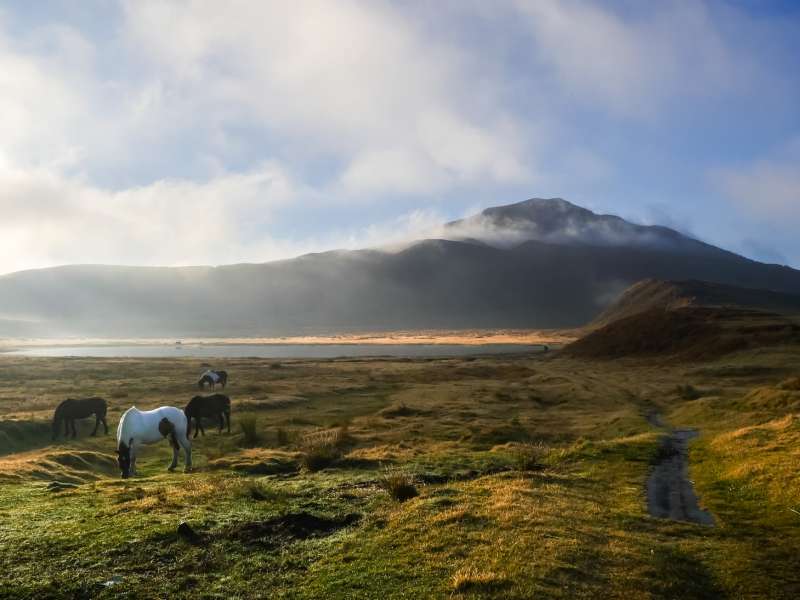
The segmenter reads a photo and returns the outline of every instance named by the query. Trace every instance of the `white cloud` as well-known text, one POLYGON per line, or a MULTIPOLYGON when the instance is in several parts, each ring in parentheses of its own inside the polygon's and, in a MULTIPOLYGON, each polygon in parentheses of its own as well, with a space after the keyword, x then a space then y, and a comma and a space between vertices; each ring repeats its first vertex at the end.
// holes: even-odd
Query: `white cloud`
MULTIPOLYGON (((770 223, 780 228, 796 228, 800 222, 800 152, 789 152, 738 167, 713 170, 710 175, 712 183, 732 202, 740 209, 750 216, 770 223)), ((800 151, 800 142, 795 145, 800 151)))
POLYGON ((700 2, 662 2, 641 12, 625 16, 599 4, 568 0, 514 0, 532 32, 532 46, 539 60, 552 71, 560 85, 575 103, 601 107, 621 116, 647 117, 657 114, 666 102, 675 97, 722 95, 751 75, 748 57, 725 41, 706 5, 700 2))
POLYGON ((4 257, 1 267, 5 271, 59 264, 97 262, 113 264, 183 264, 233 262, 260 255, 270 259, 281 249, 266 236, 253 238, 251 228, 255 225, 267 225, 274 208, 292 200, 297 188, 278 165, 267 164, 254 171, 242 174, 229 174, 201 183, 182 180, 164 180, 145 186, 118 191, 105 190, 74 178, 67 178, 43 169, 0 169, 0 188, 3 192, 0 208, 5 217, 0 223, 0 254, 4 257))
POLYGON ((416 193, 477 181, 518 182, 530 175, 525 165, 526 145, 513 131, 521 129, 497 102, 487 111, 485 103, 471 102, 470 83, 476 78, 468 54, 423 35, 406 16, 389 3, 303 1, 291 4, 236 2, 222 4, 187 0, 168 4, 139 0, 126 3, 126 23, 130 46, 146 50, 155 73, 178 101, 193 105, 199 97, 203 111, 224 124, 249 120, 285 139, 303 139, 302 152, 308 155, 334 155, 345 165, 339 181, 349 193, 395 191, 416 193))

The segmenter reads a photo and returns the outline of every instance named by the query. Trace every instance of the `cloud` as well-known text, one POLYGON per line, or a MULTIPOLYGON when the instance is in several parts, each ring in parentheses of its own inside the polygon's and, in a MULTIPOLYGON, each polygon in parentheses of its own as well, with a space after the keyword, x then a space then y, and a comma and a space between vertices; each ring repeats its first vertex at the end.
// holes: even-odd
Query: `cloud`
POLYGON ((164 101, 195 106, 215 121, 222 132, 236 123, 251 122, 271 135, 274 144, 306 156, 335 156, 343 166, 337 182, 348 193, 402 192, 421 193, 476 181, 520 182, 530 174, 525 163, 526 145, 516 132, 523 129, 500 102, 489 104, 472 100, 470 84, 478 78, 468 54, 423 33, 414 22, 390 3, 302 1, 289 6, 273 3, 234 2, 225 4, 185 1, 168 4, 139 0, 125 4, 126 33, 129 46, 145 50, 151 71, 165 88, 164 101), (302 148, 293 146, 302 138, 302 148))
POLYGON ((712 183, 737 207, 753 217, 784 227, 796 227, 800 222, 800 157, 790 157, 760 160, 742 167, 717 169, 711 172, 712 183))
POLYGON ((640 12, 618 12, 607 5, 569 0, 516 0, 516 5, 530 31, 533 52, 573 102, 586 106, 601 107, 618 116, 631 117, 653 117, 672 99, 706 95, 721 96, 735 87, 750 74, 750 60, 745 54, 736 52, 718 27, 719 17, 711 14, 707 5, 699 2, 664 2, 640 12))

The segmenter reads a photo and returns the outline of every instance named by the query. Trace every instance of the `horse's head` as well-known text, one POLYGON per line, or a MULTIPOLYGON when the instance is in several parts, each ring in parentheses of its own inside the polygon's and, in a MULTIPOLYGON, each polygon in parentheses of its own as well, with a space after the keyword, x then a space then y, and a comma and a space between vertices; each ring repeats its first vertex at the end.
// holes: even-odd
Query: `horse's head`
POLYGON ((58 405, 54 413, 52 424, 52 440, 55 440, 57 438, 61 422, 64 418, 64 414, 65 406, 69 399, 63 402, 58 405))
MULTIPOLYGON (((130 453, 130 445, 125 444, 125 442, 120 442, 117 451, 119 467, 121 471, 121 475, 123 479, 127 479, 130 475, 131 460, 130 453)), ((134 441, 131 437, 130 444, 134 441)))
POLYGON ((203 375, 205 376, 201 377, 198 381, 198 387, 202 390, 207 379, 207 376, 203 375))

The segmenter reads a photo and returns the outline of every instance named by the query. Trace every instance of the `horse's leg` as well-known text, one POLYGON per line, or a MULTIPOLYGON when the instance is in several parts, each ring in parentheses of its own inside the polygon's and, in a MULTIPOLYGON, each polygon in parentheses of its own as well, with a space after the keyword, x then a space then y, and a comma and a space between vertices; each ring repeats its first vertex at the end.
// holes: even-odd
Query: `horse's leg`
POLYGON ((96 421, 94 429, 91 435, 92 436, 96 436, 97 432, 100 422, 100 418, 99 413, 95 413, 96 421))
POLYGON ((105 415, 104 415, 101 419, 104 429, 105 435, 108 435, 108 428, 105 415))
POLYGON ((224 426, 225 419, 224 418, 224 412, 219 413, 219 433, 221 434, 223 430, 224 426))
POLYGON ((75 423, 76 419, 71 419, 70 421, 72 433, 72 437, 74 440, 77 436, 76 428, 75 423))
POLYGON ((69 439, 69 418, 65 418, 64 423, 65 430, 64 435, 65 439, 69 439))
POLYGON ((194 416, 195 424, 195 428, 193 437, 195 438, 198 436, 200 427, 200 420, 198 416, 194 416))
POLYGON ((224 413, 227 423, 227 431, 229 435, 230 433, 230 411, 228 410, 227 409, 224 413))
POLYGON ((130 461, 130 475, 137 475, 136 466, 136 454, 134 444, 131 444, 129 451, 130 461))
POLYGON ((168 471, 172 472, 176 468, 178 463, 178 459, 179 447, 177 441, 175 440, 175 436, 174 431, 169 437, 170 439, 170 443, 172 447, 173 451, 173 456, 172 461, 169 467, 168 466, 168 471))
POLYGON ((185 472, 190 472, 192 465, 191 446, 191 442, 185 434, 183 435, 179 435, 177 440, 181 447, 183 448, 185 457, 185 472))
POLYGON ((199 429, 202 436, 205 436, 204 427, 203 429, 202 422, 202 417, 200 416, 197 417, 198 429, 199 429))

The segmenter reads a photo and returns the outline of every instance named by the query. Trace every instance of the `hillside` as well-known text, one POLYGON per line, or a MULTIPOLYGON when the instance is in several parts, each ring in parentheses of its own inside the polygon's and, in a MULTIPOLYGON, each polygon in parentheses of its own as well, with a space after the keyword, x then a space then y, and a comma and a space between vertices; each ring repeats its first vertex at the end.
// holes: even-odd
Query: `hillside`
MULTIPOLYGON (((473 224, 471 239, 434 239, 418 241, 397 252, 382 250, 333 251, 263 264, 170 268, 79 265, 14 273, 0 277, 0 335, 17 335, 24 330, 40 336, 237 336, 318 334, 372 330, 494 328, 563 328, 583 326, 608 307, 629 286, 643 279, 699 280, 800 294, 800 272, 784 266, 763 264, 692 239, 667 228, 638 226, 612 216, 598 215, 562 200, 536 200, 485 211, 473 224), (479 239, 481 231, 506 240, 506 244, 490 244, 479 239)), ((465 228, 450 224, 445 229, 455 236, 465 228)))
POLYGON ((590 328, 597 328, 617 320, 656 309, 669 310, 685 307, 733 307, 748 308, 789 315, 800 315, 800 295, 789 294, 768 290, 748 288, 697 280, 681 281, 664 281, 653 279, 648 279, 637 283, 624 292, 620 298, 605 310, 590 324, 590 328))

